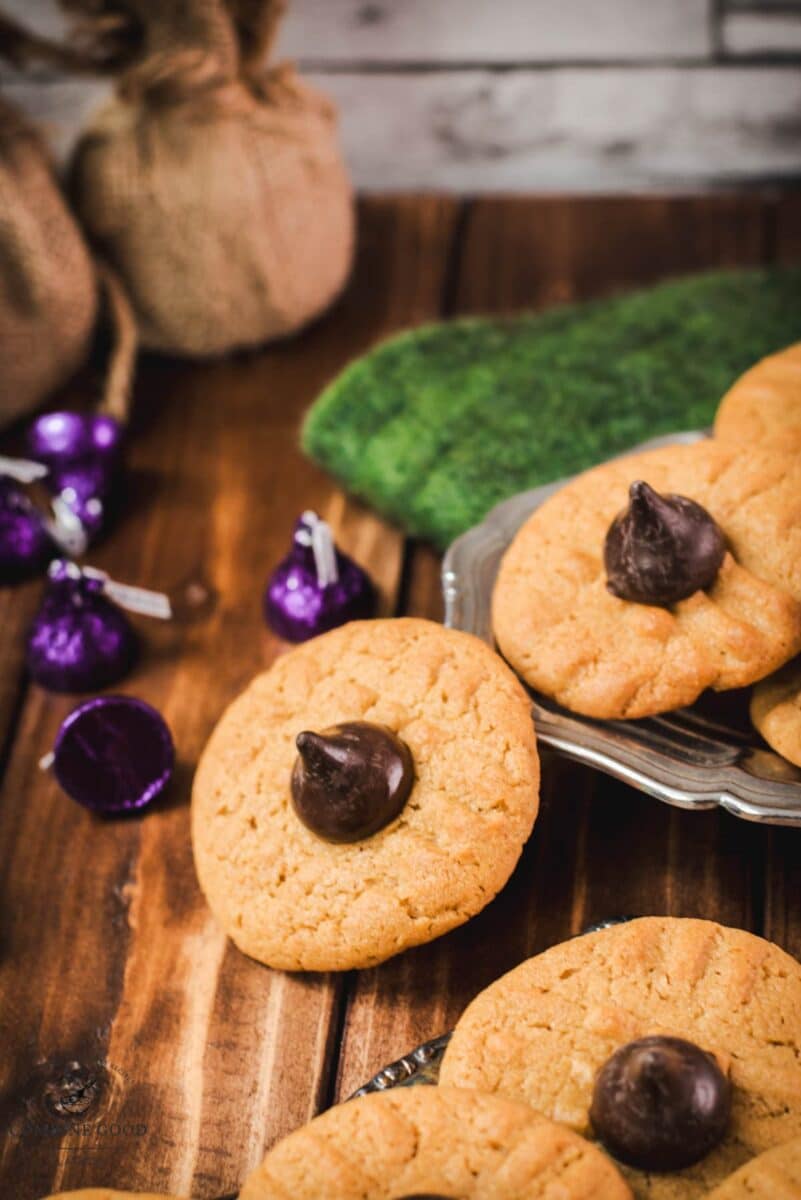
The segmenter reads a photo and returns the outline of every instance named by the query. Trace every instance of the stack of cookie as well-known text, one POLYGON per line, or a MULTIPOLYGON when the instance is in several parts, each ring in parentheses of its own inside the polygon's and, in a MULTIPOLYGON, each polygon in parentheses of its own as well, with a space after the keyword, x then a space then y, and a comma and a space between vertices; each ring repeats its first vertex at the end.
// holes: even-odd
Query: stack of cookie
POLYGON ((579 937, 526 961, 478 995, 460 1019, 444 1058, 438 1087, 420 1086, 369 1095, 334 1108, 279 1143, 244 1184, 239 1200, 489 1200, 637 1198, 641 1200, 798 1200, 801 1195, 801 965, 777 947, 754 935, 701 920, 642 918, 579 937))
POLYGON ((476 997, 460 1019, 445 1054, 439 1079, 444 1085, 479 1089, 523 1102, 586 1137, 598 1139, 619 1165, 635 1196, 652 1200, 695 1200, 720 1187, 716 1195, 800 1200, 801 1189, 736 1191, 737 1176, 759 1177, 763 1161, 789 1173, 792 1160, 798 1165, 801 1130, 801 965, 778 947, 754 935, 703 920, 651 917, 614 925, 554 947, 516 967, 476 997), (731 1185, 722 1182, 735 1172, 731 1185))
POLYGON ((734 385, 719 407, 713 438, 691 445, 677 445, 614 460, 577 477, 543 504, 521 528, 502 561, 493 598, 493 623, 498 645, 505 658, 531 687, 577 713, 600 718, 640 718, 693 703, 705 689, 726 690, 756 684, 751 711, 755 725, 778 752, 801 765, 801 664, 791 661, 801 650, 801 344, 760 362, 734 385))

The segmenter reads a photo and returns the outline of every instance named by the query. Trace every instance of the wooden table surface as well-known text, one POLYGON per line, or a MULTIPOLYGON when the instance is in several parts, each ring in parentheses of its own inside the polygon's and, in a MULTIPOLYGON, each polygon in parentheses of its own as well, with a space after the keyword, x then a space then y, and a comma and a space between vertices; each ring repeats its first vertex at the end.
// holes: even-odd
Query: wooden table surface
POLYGON ((123 518, 89 560, 125 581, 208 599, 170 624, 138 622, 146 640, 142 662, 120 689, 141 696, 162 710, 175 735, 179 766, 167 801, 142 818, 102 821, 72 803, 37 765, 75 699, 50 695, 26 682, 23 667, 24 632, 37 602, 39 583, 0 593, 0 734, 3 776, 0 824, 0 1196, 34 1200, 52 1191, 99 1184, 209 1198, 233 1191, 274 1140, 353 1090, 385 1063, 449 1027, 478 990, 515 963, 606 915, 665 913, 712 918, 762 933, 801 957, 801 833, 750 825, 718 811, 685 814, 588 770, 547 756, 540 818, 511 883, 483 914, 458 931, 370 971, 318 976, 275 973, 243 957, 217 928, 196 885, 188 834, 188 802, 193 769, 204 742, 226 703, 284 648, 262 625, 261 594, 267 571, 287 549, 295 514, 313 506, 332 523, 340 544, 368 567, 382 589, 384 612, 441 617, 437 557, 350 500, 296 449, 299 419, 323 386, 350 358, 397 329, 451 313, 513 310, 601 294, 695 269, 801 258, 801 204, 798 197, 751 193, 687 198, 488 199, 470 203, 436 196, 370 199, 360 205, 360 252, 350 289, 335 310, 302 338, 255 355, 201 366, 146 360, 137 382, 130 486, 123 518))

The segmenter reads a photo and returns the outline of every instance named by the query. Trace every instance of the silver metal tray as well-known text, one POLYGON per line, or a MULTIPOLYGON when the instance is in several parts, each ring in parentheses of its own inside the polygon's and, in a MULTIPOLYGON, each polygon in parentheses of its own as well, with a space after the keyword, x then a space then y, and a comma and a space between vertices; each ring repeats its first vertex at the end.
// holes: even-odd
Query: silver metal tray
POLYGON ((357 1090, 349 1099, 353 1099, 375 1092, 385 1091, 391 1088, 437 1084, 440 1066, 452 1034, 448 1032, 422 1044, 408 1054, 383 1068, 364 1085, 357 1090))
MULTIPOLYGON (((719 806, 750 821, 801 827, 801 771, 766 747, 748 720, 747 696, 743 693, 705 694, 694 706, 655 717, 632 721, 600 721, 572 714, 541 695, 532 692, 534 718, 540 743, 565 756, 589 764, 669 804, 693 810, 719 806)), ((484 521, 457 539, 450 547, 443 562, 442 575, 446 625, 474 633, 492 645, 491 596, 501 557, 523 523, 548 497, 569 481, 565 479, 515 496, 493 508, 484 521)), ((688 432, 655 439, 633 448, 630 454, 677 442, 687 444, 703 439, 703 432, 688 432)))

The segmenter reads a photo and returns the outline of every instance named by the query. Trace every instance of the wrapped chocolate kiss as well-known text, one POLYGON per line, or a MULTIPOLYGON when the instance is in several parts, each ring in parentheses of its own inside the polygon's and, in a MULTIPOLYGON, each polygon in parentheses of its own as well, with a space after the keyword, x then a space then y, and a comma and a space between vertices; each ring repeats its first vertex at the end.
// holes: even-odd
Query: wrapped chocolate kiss
POLYGON ((292 549, 270 576, 264 598, 265 618, 272 631, 290 642, 301 642, 352 620, 369 618, 374 615, 377 599, 375 589, 368 575, 356 562, 336 548, 329 525, 312 511, 305 511, 299 518, 294 529, 292 549))
POLYGON ((42 414, 33 421, 27 432, 26 438, 28 451, 32 459, 44 464, 51 469, 66 466, 82 460, 99 460, 114 465, 119 461, 123 445, 124 429, 120 421, 106 413, 82 413, 71 411, 54 411, 42 414))
POLYGON ((139 642, 123 608, 165 619, 171 615, 168 597, 160 594, 115 583, 102 572, 56 559, 50 566, 47 591, 29 632, 27 646, 27 662, 30 675, 37 684, 52 691, 77 692, 101 689, 122 678, 135 662, 139 642))
POLYGON ((73 463, 56 466, 48 474, 45 484, 54 497, 52 503, 56 522, 61 534, 57 539, 75 555, 81 555, 105 528, 113 502, 115 490, 119 480, 117 472, 108 460, 87 458, 73 463))
POLYGON ((95 812, 105 815, 116 815, 142 810, 163 793, 172 775, 174 763, 174 746, 170 731, 161 715, 143 700, 128 696, 101 696, 85 701, 70 713, 61 725, 53 751, 40 761, 43 770, 52 767, 60 785, 73 800, 95 812))
POLYGON ((43 516, 22 489, 18 480, 3 472, 0 465, 0 585, 15 584, 40 574, 56 551, 56 547, 43 516))
POLYGON ((68 411, 56 411, 43 414, 33 422, 27 433, 28 450, 32 458, 48 467, 44 484, 52 496, 57 539, 73 556, 82 554, 104 528, 121 475, 124 429, 120 421, 106 413, 80 413, 68 411))

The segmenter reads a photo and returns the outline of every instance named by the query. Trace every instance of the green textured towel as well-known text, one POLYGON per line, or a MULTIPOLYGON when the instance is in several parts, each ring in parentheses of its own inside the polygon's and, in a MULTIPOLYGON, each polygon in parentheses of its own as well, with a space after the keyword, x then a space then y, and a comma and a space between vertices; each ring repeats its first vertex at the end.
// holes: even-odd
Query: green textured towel
POLYGON ((763 355, 801 338, 801 269, 771 269, 698 275, 618 298, 508 319, 465 319, 426 327, 397 336, 348 366, 320 397, 307 416, 303 431, 303 448, 354 493, 412 533, 443 546, 482 518, 492 505, 514 493, 585 468, 656 434, 710 425, 720 397, 736 377, 763 355))

